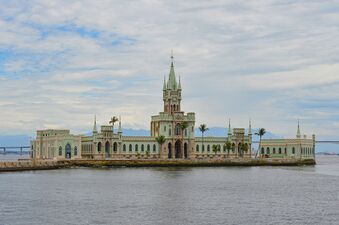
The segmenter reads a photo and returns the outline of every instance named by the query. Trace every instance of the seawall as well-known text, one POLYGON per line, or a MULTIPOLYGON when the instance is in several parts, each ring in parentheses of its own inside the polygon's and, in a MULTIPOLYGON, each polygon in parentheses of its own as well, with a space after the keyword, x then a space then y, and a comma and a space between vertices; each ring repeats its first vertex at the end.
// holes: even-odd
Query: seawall
POLYGON ((280 159, 237 159, 215 160, 211 159, 207 160, 169 160, 149 159, 125 160, 111 159, 113 160, 63 160, 59 161, 47 160, 26 160, 10 162, 0 162, 0 172, 12 171, 41 170, 65 168, 80 167, 93 167, 97 168, 104 167, 210 167, 247 166, 295 166, 314 165, 317 163, 312 159, 280 159))

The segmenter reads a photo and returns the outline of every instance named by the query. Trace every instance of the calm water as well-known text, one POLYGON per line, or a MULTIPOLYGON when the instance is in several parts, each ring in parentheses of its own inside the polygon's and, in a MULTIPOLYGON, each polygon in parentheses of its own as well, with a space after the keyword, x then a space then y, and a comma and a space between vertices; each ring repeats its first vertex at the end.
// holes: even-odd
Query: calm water
POLYGON ((315 224, 330 225, 339 224, 339 157, 318 157, 318 165, 314 167, 274 167, 230 168, 162 168, 71 169, 47 171, 4 173, 0 174, 0 224, 45 224, 181 224, 261 224, 315 224))

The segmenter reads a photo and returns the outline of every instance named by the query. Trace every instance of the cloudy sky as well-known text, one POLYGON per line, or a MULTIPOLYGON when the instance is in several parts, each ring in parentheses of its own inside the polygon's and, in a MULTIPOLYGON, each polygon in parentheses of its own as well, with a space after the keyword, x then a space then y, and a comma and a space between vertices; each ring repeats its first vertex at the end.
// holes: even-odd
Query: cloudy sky
POLYGON ((205 123, 209 126, 225 126, 230 117, 234 126, 247 127, 250 117, 254 127, 264 127, 271 132, 287 137, 295 135, 297 119, 301 121, 303 133, 316 133, 319 138, 335 138, 339 130, 339 2, 322 0, 278 1, 157 1, 153 0, 135 1, 77 1, 65 0, 33 1, 0 0, 0 134, 32 134, 36 129, 53 128, 69 128, 75 133, 85 132, 91 129, 95 113, 100 124, 107 123, 112 115, 121 115, 124 128, 149 128, 150 117, 162 110, 162 91, 163 77, 168 75, 171 49, 173 49, 176 73, 181 76, 183 88, 183 110, 196 112, 197 124, 205 123))

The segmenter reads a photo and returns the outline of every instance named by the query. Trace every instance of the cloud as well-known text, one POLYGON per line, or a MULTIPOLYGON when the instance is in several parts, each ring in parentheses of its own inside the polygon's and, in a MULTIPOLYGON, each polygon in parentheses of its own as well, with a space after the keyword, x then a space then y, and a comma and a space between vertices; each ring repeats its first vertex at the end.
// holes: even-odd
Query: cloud
POLYGON ((174 50, 176 73, 181 76, 183 87, 183 110, 197 112, 197 124, 204 122, 211 126, 222 126, 230 116, 234 125, 247 127, 249 116, 257 127, 264 127, 281 135, 294 136, 296 120, 300 118, 306 132, 327 136, 338 131, 338 126, 332 121, 338 121, 338 74, 339 48, 337 20, 339 8, 334 2, 328 1, 189 1, 159 1, 155 0, 135 1, 65 1, 8 1, 0 0, 0 92, 1 120, 0 133, 29 133, 39 128, 61 127, 70 128, 75 132, 84 132, 90 129, 94 113, 103 124, 112 115, 122 114, 124 127, 148 128, 150 116, 162 110, 161 90, 164 75, 168 75, 170 50, 174 50))

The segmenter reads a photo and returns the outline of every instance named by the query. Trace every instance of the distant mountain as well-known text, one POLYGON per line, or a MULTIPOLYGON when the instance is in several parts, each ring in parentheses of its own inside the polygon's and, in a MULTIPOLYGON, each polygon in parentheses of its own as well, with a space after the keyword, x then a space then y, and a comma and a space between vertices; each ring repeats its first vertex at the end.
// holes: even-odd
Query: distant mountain
POLYGON ((29 146, 30 140, 30 136, 26 135, 0 135, 0 147, 3 146, 7 146, 5 147, 12 146, 29 146))

